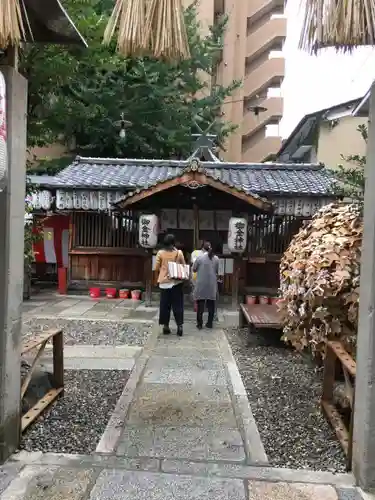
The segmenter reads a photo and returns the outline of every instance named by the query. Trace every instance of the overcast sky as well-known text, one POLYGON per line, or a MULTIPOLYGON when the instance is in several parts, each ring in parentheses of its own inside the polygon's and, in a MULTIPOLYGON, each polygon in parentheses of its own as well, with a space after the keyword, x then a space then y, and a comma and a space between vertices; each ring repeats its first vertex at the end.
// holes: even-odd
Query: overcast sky
POLYGON ((351 55, 337 55, 332 49, 327 49, 317 56, 310 56, 304 52, 298 50, 298 45, 301 22, 300 0, 288 0, 287 10, 288 20, 288 33, 284 48, 286 60, 286 74, 282 89, 284 97, 284 114, 281 124, 281 133, 283 137, 287 137, 303 116, 308 113, 364 95, 375 78, 375 50, 371 48, 356 49, 351 55))

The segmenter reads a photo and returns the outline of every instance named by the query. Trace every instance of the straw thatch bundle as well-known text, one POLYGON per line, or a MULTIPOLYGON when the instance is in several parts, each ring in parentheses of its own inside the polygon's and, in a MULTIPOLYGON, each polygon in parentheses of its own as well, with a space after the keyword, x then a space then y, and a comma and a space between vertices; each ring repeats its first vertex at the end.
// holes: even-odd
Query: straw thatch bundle
POLYGON ((26 38, 22 15, 22 10, 26 16, 23 1, 21 5, 20 0, 0 0, 0 48, 5 49, 9 46, 18 46, 22 40, 26 38))
POLYGON ((375 45, 375 4, 373 0, 303 0, 302 4, 304 11, 304 17, 300 40, 300 48, 307 50, 312 53, 316 53, 319 49, 327 47, 334 47, 339 51, 350 51, 357 46, 375 45))
POLYGON ((137 56, 145 54, 168 60, 188 59, 190 54, 182 4, 182 0, 117 0, 104 34, 104 43, 109 43, 117 27, 118 29, 117 47, 120 53, 126 57, 137 56))
POLYGON ((279 303, 284 332, 283 340, 292 344, 298 351, 309 347, 318 356, 322 353, 325 340, 333 338, 341 340, 348 352, 354 353, 355 349, 358 320, 360 258, 363 225, 360 209, 357 205, 331 204, 317 213, 309 224, 296 235, 283 256, 280 267, 280 293, 281 299, 279 303))

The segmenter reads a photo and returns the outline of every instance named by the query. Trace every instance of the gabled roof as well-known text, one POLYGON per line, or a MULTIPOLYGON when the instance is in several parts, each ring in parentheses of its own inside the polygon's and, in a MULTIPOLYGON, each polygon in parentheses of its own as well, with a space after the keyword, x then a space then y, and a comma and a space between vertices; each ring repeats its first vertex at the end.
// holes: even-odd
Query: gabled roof
POLYGON ((221 178, 220 173, 207 170, 204 166, 206 162, 200 162, 197 158, 192 158, 186 167, 179 172, 173 177, 162 181, 153 183, 128 193, 114 204, 119 208, 125 208, 153 195, 180 185, 194 186, 194 188, 200 186, 209 186, 214 188, 219 191, 225 192, 247 203, 255 206, 260 209, 267 210, 272 210, 272 203, 258 195, 250 191, 246 191, 241 185, 236 185, 227 182, 221 178))
POLYGON ((314 131, 322 119, 334 119, 349 114, 350 116, 362 99, 363 98, 358 98, 353 100, 348 101, 326 108, 308 114, 303 117, 289 136, 283 143, 280 149, 276 154, 277 161, 286 162, 292 161, 294 153, 296 153, 300 146, 311 145, 311 141, 314 131))
MULTIPOLYGON (((257 164, 222 162, 203 162, 206 175, 216 181, 254 196, 266 197, 273 196, 332 196, 334 182, 331 176, 322 165, 263 163, 257 164)), ((88 158, 78 157, 75 161, 55 176, 50 179, 43 185, 63 189, 108 189, 130 191, 145 188, 178 177, 189 164, 190 161, 125 159, 103 158, 88 158)))

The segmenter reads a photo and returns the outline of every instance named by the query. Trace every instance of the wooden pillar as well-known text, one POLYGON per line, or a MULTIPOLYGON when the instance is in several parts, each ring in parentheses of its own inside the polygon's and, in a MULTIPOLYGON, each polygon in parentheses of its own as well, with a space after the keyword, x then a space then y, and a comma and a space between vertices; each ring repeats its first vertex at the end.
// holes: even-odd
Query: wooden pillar
POLYGON ((198 249, 199 245, 199 211, 198 207, 195 203, 193 206, 194 226, 193 245, 193 250, 198 249))
POLYGON ((145 303, 146 307, 150 307, 152 303, 152 288, 153 282, 152 259, 152 251, 147 251, 147 255, 145 256, 144 265, 144 270, 145 292, 145 303))
POLYGON ((11 66, 0 66, 5 82, 5 93, 2 97, 6 105, 6 139, 8 172, 4 188, 0 195, 0 242, 0 403, 0 463, 4 462, 17 448, 20 440, 21 406, 21 343, 22 339, 21 328, 22 323, 21 310, 23 295, 24 261, 25 189, 26 165, 26 127, 27 105, 27 80, 16 71, 16 63, 17 49, 8 49, 11 66))
POLYGON ((233 259, 233 270, 232 291, 232 308, 236 310, 238 308, 239 300, 239 283, 240 279, 241 261, 241 257, 240 257, 236 255, 233 259))
POLYGON ((67 290, 69 287, 69 283, 71 282, 72 270, 72 249, 74 248, 75 244, 75 228, 73 216, 73 213, 69 213, 68 218, 69 216, 69 230, 68 251, 68 264, 66 280, 67 280, 67 290))

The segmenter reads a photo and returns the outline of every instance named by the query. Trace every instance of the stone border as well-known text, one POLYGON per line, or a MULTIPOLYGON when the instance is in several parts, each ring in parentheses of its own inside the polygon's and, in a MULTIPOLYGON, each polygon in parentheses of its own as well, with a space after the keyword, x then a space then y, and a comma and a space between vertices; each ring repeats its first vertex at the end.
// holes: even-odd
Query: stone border
POLYGON ((136 361, 134 367, 130 376, 119 399, 103 434, 96 448, 95 453, 104 455, 113 454, 116 452, 117 445, 123 431, 125 422, 129 409, 134 397, 135 392, 144 372, 146 366, 150 356, 147 353, 155 347, 159 333, 159 326, 154 324, 151 335, 147 341, 142 353, 136 361))
MULTIPOLYGON (((350 473, 333 473, 326 471, 320 471, 254 466, 249 466, 240 464, 226 463, 182 461, 166 459, 117 457, 113 455, 83 455, 31 452, 22 451, 12 456, 8 464, 18 464, 18 470, 27 465, 36 465, 48 467, 52 466, 74 468, 91 468, 145 471, 152 471, 167 474, 187 475, 197 477, 215 477, 255 481, 315 484, 331 485, 336 488, 352 490, 355 486, 354 476, 350 473)), ((374 500, 373 496, 366 496, 362 493, 365 500, 374 500)))
POLYGON ((224 363, 227 381, 238 426, 243 438, 247 464, 250 465, 264 466, 270 464, 264 448, 248 399, 247 394, 229 344, 224 331, 222 330, 221 338, 219 341, 220 350, 224 363))
POLYGON ((24 323, 34 319, 39 320, 52 320, 59 321, 57 320, 76 321, 99 322, 129 323, 140 324, 144 324, 148 326, 152 326, 154 319, 128 318, 116 318, 96 317, 68 316, 64 316, 42 315, 44 314, 36 315, 30 315, 28 318, 25 313, 23 321, 24 323))

